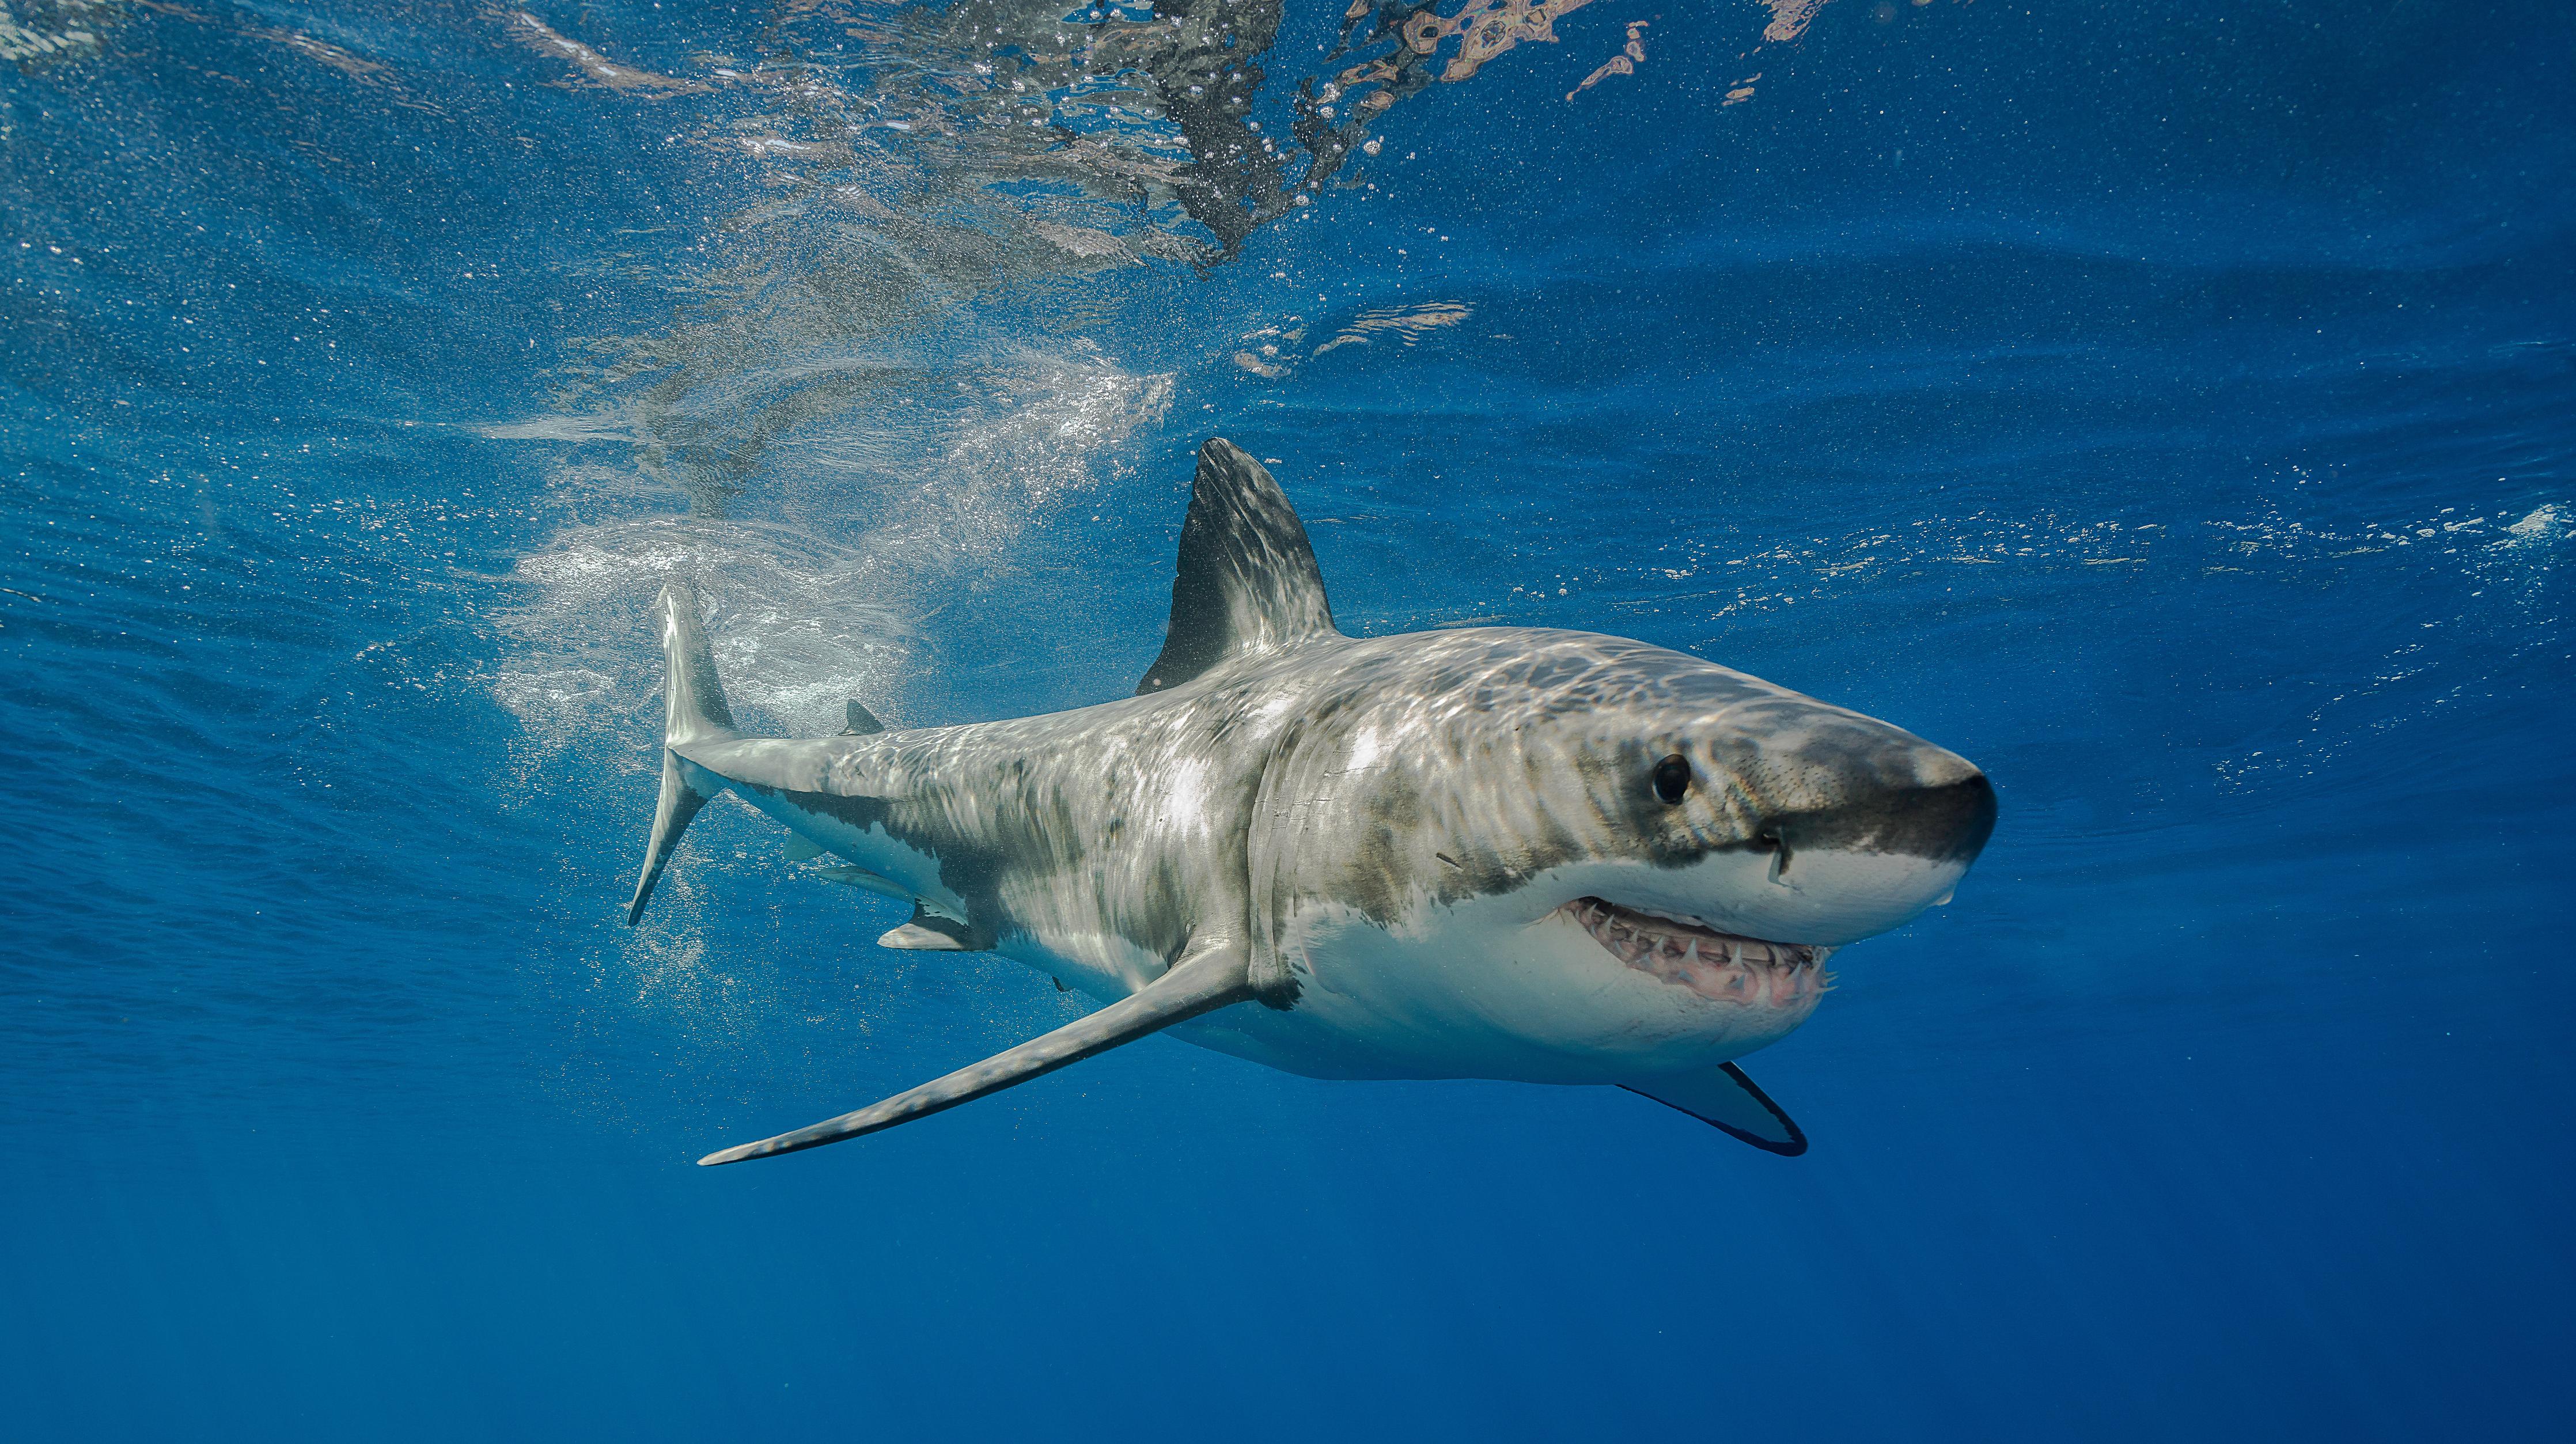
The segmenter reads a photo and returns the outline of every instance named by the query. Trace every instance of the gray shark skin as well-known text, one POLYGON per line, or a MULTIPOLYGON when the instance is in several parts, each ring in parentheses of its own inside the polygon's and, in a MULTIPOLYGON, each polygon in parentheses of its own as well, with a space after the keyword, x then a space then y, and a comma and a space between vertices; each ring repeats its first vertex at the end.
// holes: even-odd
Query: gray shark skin
POLYGON ((999 951, 1109 1005, 1065 1028, 863 1110, 700 1160, 712 1164, 811 1147, 921 1118, 1156 1031, 1296 1073, 1333 1079, 1474 1078, 1628 1086, 1777 1154, 1804 1151, 1804 1135, 1732 1062, 1797 1028, 1825 990, 1825 957, 1947 898, 1991 834, 1996 801, 1985 776, 1962 758, 1882 722, 1677 652, 1615 637, 1547 629, 1481 628, 1356 639, 1337 632, 1304 528, 1268 471, 1221 438, 1201 448, 1165 646, 1135 696, 1070 712, 972 725, 887 731, 854 702, 849 732, 817 741, 744 737, 732 722, 688 585, 666 587, 657 609, 669 666, 662 793, 628 921, 638 920, 689 819, 727 789, 792 830, 791 847, 839 859, 827 876, 915 903, 913 920, 879 940, 890 947, 999 951))

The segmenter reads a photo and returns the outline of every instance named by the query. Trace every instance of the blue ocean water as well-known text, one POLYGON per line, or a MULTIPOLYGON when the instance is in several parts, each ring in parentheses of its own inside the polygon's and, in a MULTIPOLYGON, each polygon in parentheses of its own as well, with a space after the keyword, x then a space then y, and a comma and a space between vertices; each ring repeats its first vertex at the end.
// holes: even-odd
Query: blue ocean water
POLYGON ((2571 538, 2576 538, 2576 11, 2540 4, 1576 3, 1364 7, 1201 0, 1096 10, 998 1, 536 6, 13 0, 0 7, 2 737, 19 791, 0 858, 0 1387, 12 1439, 2562 1438, 2574 1432, 2571 1189, 2571 538), (1318 1083, 1156 1039, 907 1129, 782 1161, 703 1171, 698 1154, 850 1108, 1055 1026, 1084 1005, 1007 960, 874 949, 892 906, 797 875, 770 824, 727 803, 698 823, 643 928, 620 925, 653 800, 660 678, 644 612, 664 576, 698 578, 736 707, 780 732, 831 732, 851 694, 902 726, 1012 716, 1125 695, 1157 649, 1193 448, 1219 434, 1275 462, 1355 635, 1493 620, 1637 635, 1889 718, 1984 765, 2003 821, 1954 903, 1838 957, 1839 987, 1804 1029, 1746 1064, 1816 1142, 1781 1160, 1622 1093, 1488 1083, 1318 1083))

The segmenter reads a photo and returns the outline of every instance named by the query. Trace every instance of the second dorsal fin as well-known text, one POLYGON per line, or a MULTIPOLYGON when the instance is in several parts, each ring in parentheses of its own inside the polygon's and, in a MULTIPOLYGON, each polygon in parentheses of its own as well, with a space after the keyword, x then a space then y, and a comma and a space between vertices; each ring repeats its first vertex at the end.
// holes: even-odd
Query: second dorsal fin
POLYGON ((1191 504, 1183 527, 1165 645, 1138 688, 1139 695, 1179 685, 1236 656, 1278 650, 1335 630, 1320 574, 1305 529, 1271 474, 1255 459, 1222 437, 1206 441, 1199 453, 1191 504))

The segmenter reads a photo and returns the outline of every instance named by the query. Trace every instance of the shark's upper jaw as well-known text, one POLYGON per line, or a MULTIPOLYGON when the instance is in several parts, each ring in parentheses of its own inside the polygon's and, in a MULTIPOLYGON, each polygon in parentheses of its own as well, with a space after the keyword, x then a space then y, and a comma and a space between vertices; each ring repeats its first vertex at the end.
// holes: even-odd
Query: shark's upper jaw
POLYGON ((1802 1012, 1812 1007, 1827 985, 1822 965, 1834 948, 1773 942, 1726 933, 1690 919, 1622 907, 1599 897, 1585 895, 1558 909, 1624 965, 1718 1003, 1802 1012))

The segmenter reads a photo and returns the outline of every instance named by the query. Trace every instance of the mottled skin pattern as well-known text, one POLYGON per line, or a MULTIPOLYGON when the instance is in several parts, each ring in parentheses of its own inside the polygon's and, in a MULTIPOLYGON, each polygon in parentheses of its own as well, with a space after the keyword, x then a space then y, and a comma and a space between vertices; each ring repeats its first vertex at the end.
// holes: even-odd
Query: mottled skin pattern
MULTIPOLYGON (((1210 972, 1175 1036, 1318 1077, 1490 1077, 1640 1085, 1708 1070, 1785 1035, 1814 1007, 1813 975, 1789 964, 1900 923, 1947 894, 1986 840, 1995 812, 1986 779, 1964 760, 1894 727, 1689 656, 1617 637, 1500 627, 1352 640, 1334 630, 1303 530, 1266 471, 1221 440, 1203 450, 1166 646, 1139 696, 1046 717, 805 741, 742 739, 731 730, 685 588, 665 595, 674 678, 668 751, 682 802, 726 789, 1014 958, 1109 1002, 1142 995, 1187 955, 1210 972), (1637 962, 1611 950, 1626 923, 1671 934, 1666 953, 1637 962), (1727 963, 1727 940, 1778 943, 1778 967, 1727 963), (1687 762, 1680 796, 1658 793, 1658 763, 1687 762)), ((1018 1081, 1017 1075, 952 1097, 936 1090, 847 1136, 1018 1081)), ((676 836, 658 829, 637 911, 676 836)))

